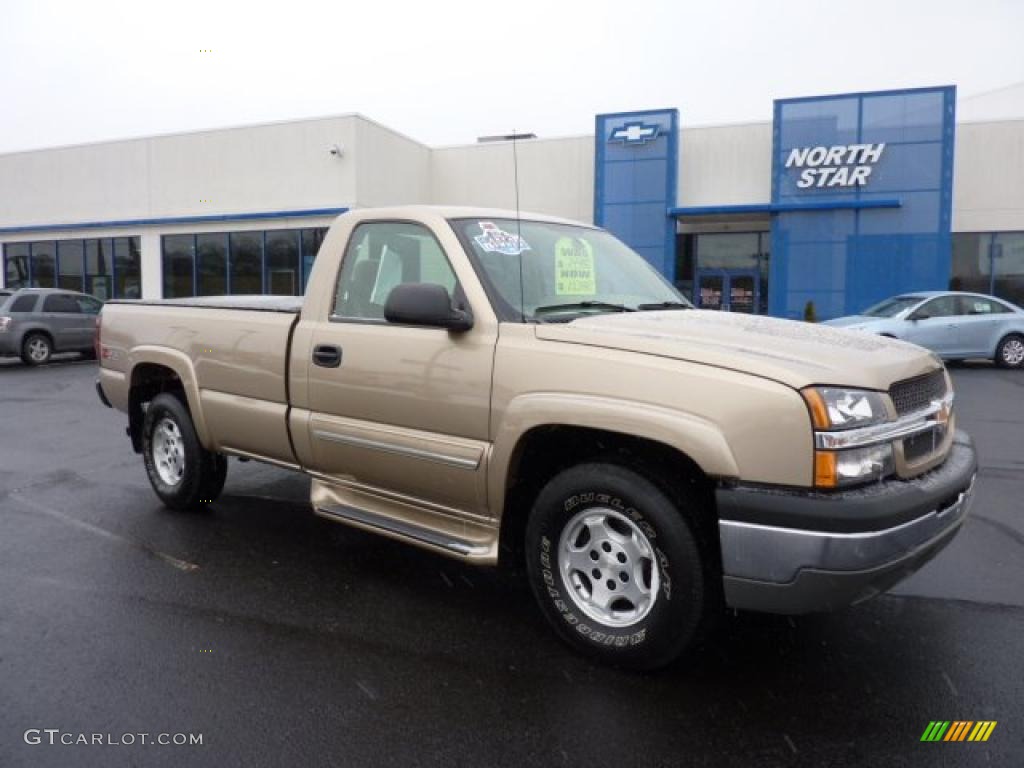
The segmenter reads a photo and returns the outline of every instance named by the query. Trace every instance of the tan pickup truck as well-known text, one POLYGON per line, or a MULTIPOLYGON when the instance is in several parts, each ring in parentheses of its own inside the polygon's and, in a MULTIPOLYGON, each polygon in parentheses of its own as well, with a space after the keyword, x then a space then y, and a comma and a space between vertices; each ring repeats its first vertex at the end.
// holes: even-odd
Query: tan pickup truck
POLYGON ((246 297, 107 303, 99 321, 99 395, 104 403, 128 414, 129 434, 159 498, 175 509, 210 503, 223 490, 228 455, 259 460, 310 475, 313 510, 326 517, 477 564, 522 563, 543 612, 563 639, 604 660, 638 669, 664 665, 681 654, 722 606, 784 614, 834 608, 876 595, 919 567, 953 538, 968 512, 976 469, 975 448, 956 428, 950 379, 935 355, 903 342, 819 326, 746 315, 698 311, 635 252, 601 229, 548 217, 478 209, 406 207, 349 212, 336 220, 322 245, 304 298, 246 297))

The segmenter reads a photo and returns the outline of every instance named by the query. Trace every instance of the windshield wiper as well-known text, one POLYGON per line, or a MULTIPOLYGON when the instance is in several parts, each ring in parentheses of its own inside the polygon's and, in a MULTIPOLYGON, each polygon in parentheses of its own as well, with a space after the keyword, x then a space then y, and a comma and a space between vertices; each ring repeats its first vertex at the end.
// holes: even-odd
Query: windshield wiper
POLYGON ((577 309, 594 309, 621 312, 632 312, 636 310, 624 305, 598 301, 586 300, 584 301, 542 306, 534 309, 534 314, 563 311, 570 312, 577 309))
POLYGON ((678 309, 683 310, 692 308, 692 305, 686 303, 675 301, 663 301, 665 302, 643 303, 637 305, 636 309, 640 311, 648 310, 669 309, 678 309))

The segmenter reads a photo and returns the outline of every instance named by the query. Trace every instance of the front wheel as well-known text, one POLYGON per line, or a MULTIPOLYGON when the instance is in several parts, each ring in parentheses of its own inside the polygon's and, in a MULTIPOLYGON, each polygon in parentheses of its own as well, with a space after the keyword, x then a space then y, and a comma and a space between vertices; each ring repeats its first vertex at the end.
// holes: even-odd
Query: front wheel
POLYGON ((179 397, 165 392, 153 399, 146 411, 143 428, 143 454, 146 470, 153 489, 167 507, 177 510, 193 509, 213 502, 223 489, 227 472, 227 459, 222 455, 206 451, 200 443, 188 409, 179 397))
POLYGON ((999 365, 1006 368, 1019 368, 1024 367, 1024 336, 1017 334, 1011 334, 1002 339, 997 348, 995 362, 999 365))
POLYGON ((606 663, 636 669, 655 669, 674 661, 694 640, 712 603, 707 554, 703 553, 691 525, 698 510, 691 502, 675 503, 650 481, 635 472, 615 464, 594 463, 572 467, 555 476, 537 496, 526 531, 527 573, 541 609, 554 628, 570 645, 606 663))

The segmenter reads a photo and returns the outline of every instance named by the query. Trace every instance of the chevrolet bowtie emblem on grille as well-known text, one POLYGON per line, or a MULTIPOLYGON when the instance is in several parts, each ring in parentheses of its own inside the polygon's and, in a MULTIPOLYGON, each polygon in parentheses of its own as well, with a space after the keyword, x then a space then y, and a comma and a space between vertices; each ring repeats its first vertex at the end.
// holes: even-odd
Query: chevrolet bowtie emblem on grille
POLYGON ((619 141, 625 144, 642 144, 657 138, 659 134, 659 125, 648 125, 641 122, 629 122, 613 130, 609 137, 609 142, 619 141))

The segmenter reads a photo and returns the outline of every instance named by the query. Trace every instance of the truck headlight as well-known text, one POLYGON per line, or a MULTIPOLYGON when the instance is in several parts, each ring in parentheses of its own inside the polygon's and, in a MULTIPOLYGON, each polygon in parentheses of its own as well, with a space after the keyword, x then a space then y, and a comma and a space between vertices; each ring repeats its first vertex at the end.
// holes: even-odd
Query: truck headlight
POLYGON ((888 412, 882 394, 874 391, 825 387, 803 389, 802 394, 809 407, 815 428, 819 430, 839 430, 860 427, 880 423, 888 419, 888 412))
POLYGON ((7 332, 9 328, 11 321, 11 317, 0 317, 0 332, 7 332))
POLYGON ((841 450, 821 450, 841 441, 823 441, 821 433, 840 433, 851 430, 878 425, 889 420, 889 413, 883 394, 875 391, 826 387, 807 388, 801 392, 808 406, 815 431, 814 480, 815 487, 832 489, 880 480, 894 472, 893 450, 891 442, 841 450))
POLYGON ((894 472, 893 452, 891 442, 867 447, 835 451, 815 451, 815 487, 826 488, 837 488, 865 483, 879 480, 894 472))

